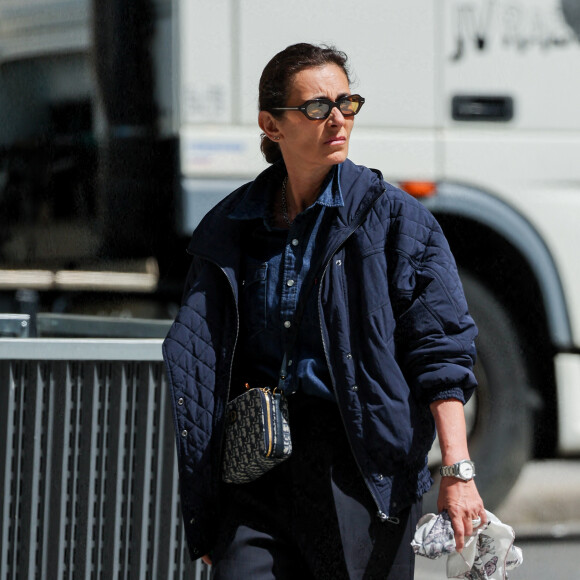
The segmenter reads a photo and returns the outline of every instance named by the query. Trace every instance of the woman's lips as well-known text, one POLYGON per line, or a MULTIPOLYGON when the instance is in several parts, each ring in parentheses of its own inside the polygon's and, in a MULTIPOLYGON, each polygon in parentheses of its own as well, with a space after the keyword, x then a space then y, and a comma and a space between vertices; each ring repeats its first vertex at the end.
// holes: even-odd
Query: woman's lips
POLYGON ((333 137, 325 142, 325 144, 330 145, 341 145, 345 143, 346 141, 346 137, 340 136, 336 136, 338 137, 333 137))

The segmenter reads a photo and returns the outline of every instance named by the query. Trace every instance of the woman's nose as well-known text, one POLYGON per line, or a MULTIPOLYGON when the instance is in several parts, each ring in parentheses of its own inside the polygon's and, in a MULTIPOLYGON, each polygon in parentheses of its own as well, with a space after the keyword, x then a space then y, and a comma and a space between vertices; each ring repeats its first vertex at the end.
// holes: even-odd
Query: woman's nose
POLYGON ((345 122, 345 118, 341 111, 339 107, 335 105, 331 110, 328 118, 332 125, 337 125, 342 126, 345 122))

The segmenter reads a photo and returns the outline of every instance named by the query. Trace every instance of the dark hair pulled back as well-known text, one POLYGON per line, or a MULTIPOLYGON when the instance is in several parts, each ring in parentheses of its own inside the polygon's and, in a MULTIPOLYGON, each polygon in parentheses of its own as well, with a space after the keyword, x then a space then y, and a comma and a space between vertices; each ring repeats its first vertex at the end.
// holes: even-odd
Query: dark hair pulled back
MULTIPOLYGON (((274 56, 268 63, 262 73, 259 84, 259 111, 268 111, 274 116, 278 118, 282 116, 284 112, 272 111, 273 108, 287 106, 287 100, 294 77, 299 72, 305 69, 333 64, 339 66, 344 72, 350 85, 350 79, 347 64, 347 55, 331 46, 319 46, 306 43, 300 43, 289 46, 274 56)), ((262 132, 261 139, 261 150, 267 162, 274 163, 283 157, 278 143, 273 142, 262 132)))

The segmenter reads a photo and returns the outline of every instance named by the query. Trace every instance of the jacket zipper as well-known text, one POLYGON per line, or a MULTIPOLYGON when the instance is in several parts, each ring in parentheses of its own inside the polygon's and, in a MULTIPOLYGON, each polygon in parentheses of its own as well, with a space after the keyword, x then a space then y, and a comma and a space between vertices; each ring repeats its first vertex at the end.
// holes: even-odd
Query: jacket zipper
POLYGON ((377 515, 381 521, 396 524, 400 523, 399 518, 388 516, 383 512, 375 493, 369 484, 361 467, 353 448, 349 432, 348 431, 340 403, 338 399, 338 393, 328 353, 327 345, 325 341, 322 325, 323 314, 321 308, 321 303, 322 283, 333 257, 339 249, 354 233, 361 225, 363 220, 373 206, 376 200, 369 207, 365 213, 361 215, 355 226, 345 239, 332 251, 320 278, 318 294, 318 301, 320 332, 327 364, 330 372, 330 376, 337 400, 337 405, 353 457, 377 508, 377 515))
POLYGON ((266 403, 267 427, 267 434, 268 440, 267 445, 268 449, 267 450, 266 457, 270 457, 272 453, 273 436, 272 427, 272 416, 270 407, 271 403, 270 398, 270 391, 265 388, 262 389, 266 403))
MULTIPOLYGON (((228 401, 231 387, 231 381, 236 348, 239 335, 240 320, 238 303, 235 298, 235 293, 233 284, 226 272, 217 262, 205 256, 197 254, 198 257, 216 266, 224 275, 227 280, 231 290, 231 294, 235 305, 236 315, 236 330, 229 371, 228 376, 228 383, 225 400, 224 411, 228 401)), ((219 461, 218 465, 221 466, 223 453, 223 445, 225 434, 225 429, 222 429, 222 432, 220 436, 219 453, 219 461)))
MULTIPOLYGON (((344 416, 341 405, 338 399, 338 391, 336 387, 336 383, 332 371, 329 372, 330 376, 336 397, 337 397, 337 405, 346 434, 350 449, 353 457, 366 486, 370 493, 377 508, 377 515, 382 522, 388 521, 394 524, 399 524, 399 518, 393 518, 388 516, 383 512, 375 493, 369 484, 365 475, 361 467, 353 447, 344 416)), ((330 370, 331 368, 327 347, 324 337, 324 333, 322 327, 322 323, 320 323, 320 331, 327 364, 330 370)), ((320 306, 321 290, 319 290, 319 319, 321 319, 322 315, 320 306)), ((328 264, 321 276, 321 284, 327 269, 328 264)))

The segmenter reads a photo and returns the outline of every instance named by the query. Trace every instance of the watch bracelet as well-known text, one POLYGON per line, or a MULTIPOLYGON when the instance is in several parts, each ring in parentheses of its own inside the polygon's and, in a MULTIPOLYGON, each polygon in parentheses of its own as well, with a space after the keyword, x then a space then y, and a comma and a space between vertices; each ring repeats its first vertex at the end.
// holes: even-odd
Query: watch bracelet
POLYGON ((475 476, 475 465, 473 461, 468 459, 464 459, 454 463, 455 464, 444 466, 440 466, 439 473, 444 477, 455 477, 463 479, 460 475, 460 471, 459 467, 462 463, 466 462, 470 463, 473 469, 473 474, 472 478, 476 477, 475 476))

